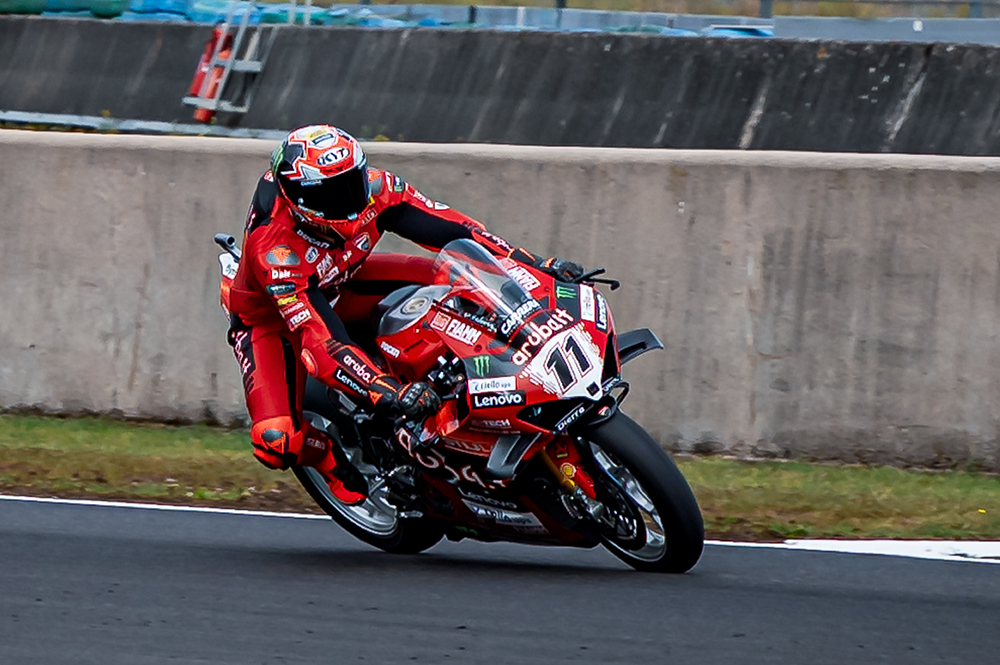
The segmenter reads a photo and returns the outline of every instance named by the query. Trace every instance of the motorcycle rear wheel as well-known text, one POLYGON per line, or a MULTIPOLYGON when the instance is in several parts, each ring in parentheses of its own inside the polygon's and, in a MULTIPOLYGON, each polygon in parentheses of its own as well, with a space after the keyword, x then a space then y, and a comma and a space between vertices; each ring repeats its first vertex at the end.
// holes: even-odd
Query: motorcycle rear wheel
MULTIPOLYGON (((312 499, 342 528, 356 538, 372 546, 393 554, 415 554, 430 548, 442 539, 444 532, 443 528, 433 520, 420 517, 399 518, 395 507, 386 501, 384 487, 378 489, 363 503, 356 506, 349 506, 337 500, 320 474, 310 467, 294 467, 293 472, 312 499)), ((319 413, 307 409, 303 416, 320 429, 326 429, 330 421, 319 413)), ((307 408, 324 409, 325 405, 310 404, 307 393, 307 408)), ((333 431, 334 445, 340 445, 340 441, 333 431)), ((362 467, 362 471, 372 485, 372 479, 362 467)))
POLYGON ((642 519, 644 524, 637 525, 636 532, 645 536, 636 541, 634 536, 620 538, 607 533, 602 539, 605 547, 623 561, 637 570, 649 572, 685 573, 696 565, 704 548, 704 525, 702 515, 690 486, 673 461, 652 437, 637 423, 619 411, 609 420, 583 435, 589 446, 597 471, 602 472, 642 519))

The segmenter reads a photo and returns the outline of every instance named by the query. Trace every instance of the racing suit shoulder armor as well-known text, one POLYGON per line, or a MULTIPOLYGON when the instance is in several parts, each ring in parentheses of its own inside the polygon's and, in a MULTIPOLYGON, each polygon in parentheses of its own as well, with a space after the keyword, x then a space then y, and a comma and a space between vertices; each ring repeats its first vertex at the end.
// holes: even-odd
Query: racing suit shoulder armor
POLYGON ((279 194, 278 186, 272 178, 267 178, 269 172, 260 178, 255 190, 248 215, 247 230, 251 231, 258 227, 268 225, 272 219, 273 213, 279 194))

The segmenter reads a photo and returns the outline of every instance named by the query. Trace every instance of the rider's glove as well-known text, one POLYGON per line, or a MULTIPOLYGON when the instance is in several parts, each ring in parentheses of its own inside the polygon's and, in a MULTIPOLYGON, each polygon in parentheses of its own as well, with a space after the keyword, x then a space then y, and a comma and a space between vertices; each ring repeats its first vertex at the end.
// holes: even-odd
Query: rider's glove
POLYGON ((561 281, 568 282, 574 282, 586 273, 583 266, 574 262, 553 257, 545 259, 539 259, 534 262, 533 266, 552 276, 561 281))
POLYGON ((440 409, 442 402, 437 393, 425 382, 415 382, 406 384, 399 389, 395 399, 395 407, 410 419, 416 419, 422 416, 428 416, 434 414, 440 409))

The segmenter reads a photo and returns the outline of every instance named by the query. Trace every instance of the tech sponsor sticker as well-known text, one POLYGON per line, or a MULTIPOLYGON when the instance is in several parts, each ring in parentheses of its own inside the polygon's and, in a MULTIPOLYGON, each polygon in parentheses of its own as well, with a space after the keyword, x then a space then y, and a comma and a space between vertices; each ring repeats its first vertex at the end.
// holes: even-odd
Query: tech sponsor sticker
POLYGON ((367 392, 351 377, 338 367, 335 371, 334 377, 337 381, 350 390, 362 396, 367 396, 367 392))
POLYGON ((314 238, 300 229, 296 229, 296 234, 310 243, 318 247, 326 249, 330 249, 330 244, 319 240, 314 238))
POLYGON ((602 332, 607 332, 608 328, 608 311, 605 299, 600 293, 596 293, 596 328, 602 332))
POLYGON ((293 331, 295 330, 307 321, 311 319, 311 313, 306 309, 295 314, 287 320, 289 328, 293 331))
POLYGON ((327 254, 317 266, 316 270, 319 280, 319 286, 325 286, 340 274, 340 269, 334 263, 332 256, 327 254))
POLYGON ((462 500, 478 519, 499 525, 511 527, 523 532, 543 534, 549 532, 533 513, 524 513, 507 510, 496 507, 483 505, 463 498, 462 500))
POLYGON ((290 315, 304 308, 305 307, 304 303, 300 301, 297 301, 292 304, 279 310, 282 316, 287 318, 290 315))
POLYGON ((507 391, 509 392, 485 393, 472 395, 472 406, 477 409, 506 407, 513 406, 523 406, 526 402, 525 391, 507 391))
POLYGON ((474 419, 470 421, 470 425, 474 427, 479 427, 487 429, 495 429, 506 430, 510 428, 511 424, 509 419, 496 420, 482 419, 474 419))
POLYGON ((554 431, 560 432, 564 430, 580 418, 586 410, 586 405, 579 405, 556 424, 554 431))
POLYGON ((438 312, 435 315, 430 324, 431 327, 439 331, 445 331, 452 318, 445 314, 438 312))
POLYGON ((357 377, 369 385, 375 378, 373 372, 363 363, 349 353, 343 352, 339 354, 341 361, 357 375, 357 377))
POLYGON ((516 283, 529 292, 541 286, 541 282, 536 278, 525 268, 512 259, 502 259, 501 263, 516 283))
POLYGON ((468 389, 471 394, 476 394, 496 392, 512 391, 516 389, 516 378, 512 376, 508 377, 504 377, 480 379, 469 379, 468 384, 468 389))
POLYGON ((580 285, 580 316, 583 321, 595 322, 595 301, 593 288, 587 285, 580 285))
POLYGON ((445 330, 445 334, 452 338, 471 346, 475 345, 482 333, 476 328, 457 319, 452 319, 445 330))
POLYGON ((531 314, 542 309, 537 301, 532 299, 526 301, 521 304, 505 319, 501 323, 499 327, 499 332, 504 335, 508 335, 514 330, 524 323, 531 314))
POLYGON ((278 296, 288 294, 294 292, 296 288, 296 284, 286 283, 281 284, 273 284, 266 287, 267 292, 273 296, 278 296))
POLYGON ((401 351, 396 346, 391 345, 384 341, 383 340, 380 344, 381 350, 389 356, 397 359, 400 355, 401 351))
POLYGON ((227 253, 218 255, 221 268, 221 272, 224 277, 231 279, 235 279, 238 269, 238 264, 234 258, 227 253))

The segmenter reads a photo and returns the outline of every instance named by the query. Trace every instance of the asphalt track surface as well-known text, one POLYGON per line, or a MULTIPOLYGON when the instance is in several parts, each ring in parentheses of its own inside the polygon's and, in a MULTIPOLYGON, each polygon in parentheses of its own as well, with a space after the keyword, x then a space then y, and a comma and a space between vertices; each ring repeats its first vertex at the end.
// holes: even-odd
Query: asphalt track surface
POLYGON ((498 544, 443 543, 421 556, 389 556, 355 541, 327 520, 319 520, 0 501, 0 665, 209 663, 213 665, 271 663, 557 663, 997 663, 1000 655, 1000 565, 710 545, 696 570, 682 577, 634 573, 601 549, 583 551, 498 544))

